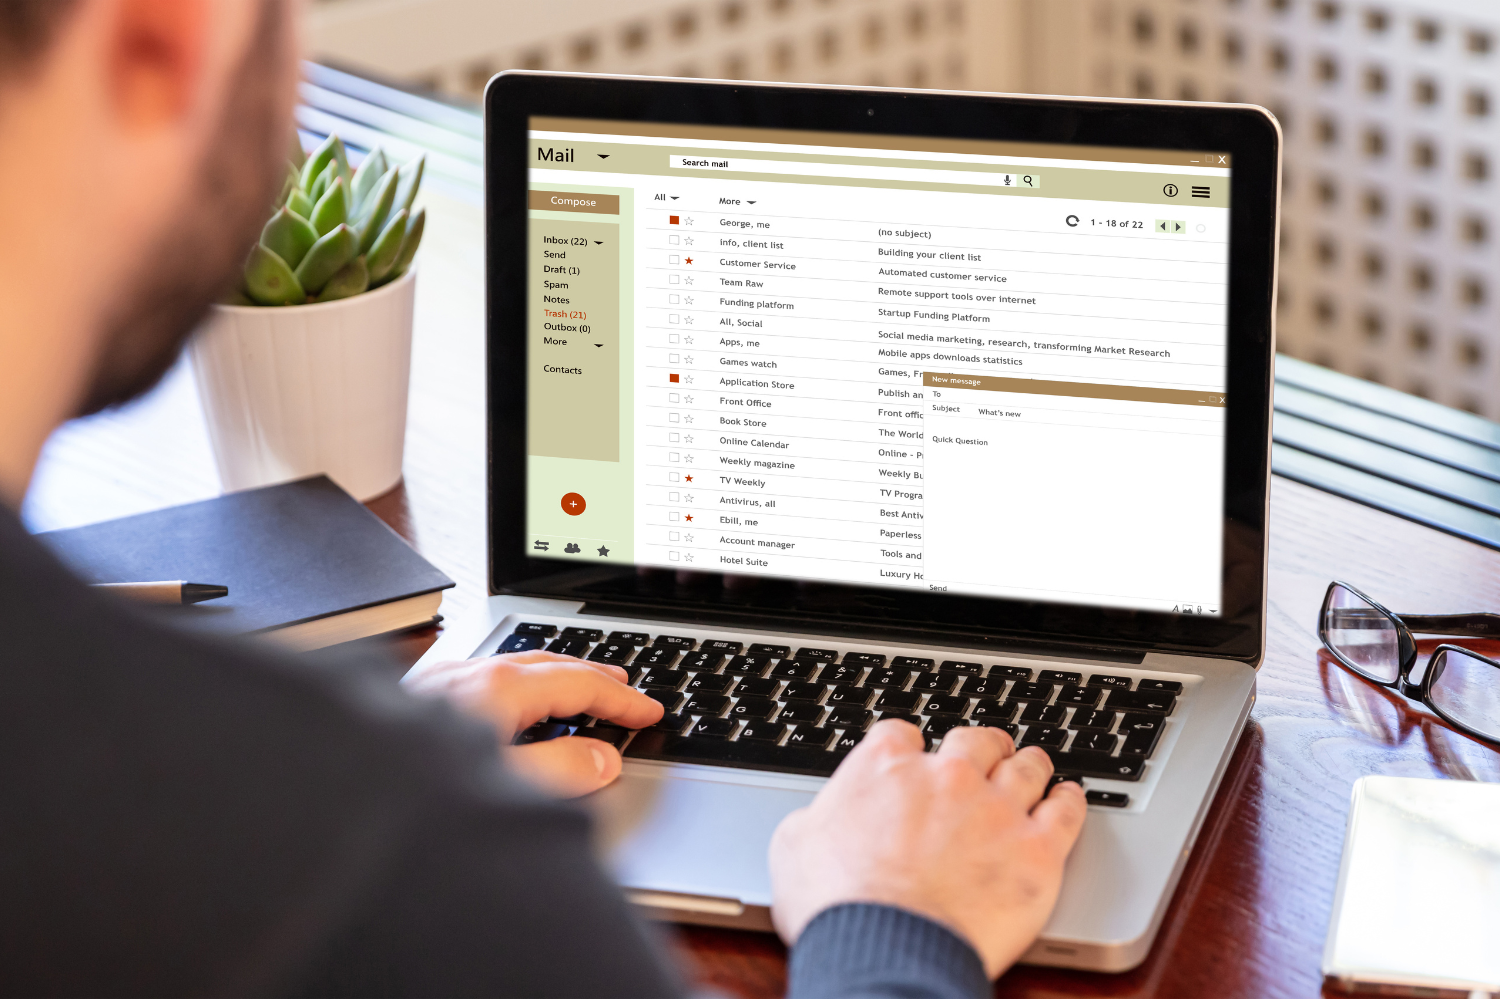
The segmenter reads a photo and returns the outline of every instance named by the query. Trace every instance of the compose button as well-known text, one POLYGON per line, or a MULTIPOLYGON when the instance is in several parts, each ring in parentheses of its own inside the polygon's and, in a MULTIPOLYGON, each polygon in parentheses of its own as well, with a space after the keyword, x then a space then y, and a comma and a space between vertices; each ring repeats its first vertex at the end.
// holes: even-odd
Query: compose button
POLYGON ((585 193, 532 190, 529 193, 529 209, 536 210, 575 212, 612 215, 619 215, 619 195, 609 195, 585 193))

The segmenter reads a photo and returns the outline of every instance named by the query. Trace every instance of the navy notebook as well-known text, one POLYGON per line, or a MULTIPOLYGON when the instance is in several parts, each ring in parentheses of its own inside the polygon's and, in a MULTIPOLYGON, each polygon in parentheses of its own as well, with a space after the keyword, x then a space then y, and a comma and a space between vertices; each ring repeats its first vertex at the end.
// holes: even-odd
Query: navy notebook
POLYGON ((40 538, 88 582, 129 582, 179 580, 228 586, 228 597, 172 610, 180 620, 232 634, 264 633, 293 648, 309 649, 434 622, 444 589, 456 584, 424 559, 382 521, 324 475, 77 528, 40 534, 40 538))

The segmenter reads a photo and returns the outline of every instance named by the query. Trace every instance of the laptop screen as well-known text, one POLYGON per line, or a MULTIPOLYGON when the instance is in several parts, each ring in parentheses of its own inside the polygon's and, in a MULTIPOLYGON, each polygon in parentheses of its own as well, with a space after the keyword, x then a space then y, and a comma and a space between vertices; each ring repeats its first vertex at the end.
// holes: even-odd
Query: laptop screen
POLYGON ((1222 587, 1230 171, 1229 154, 532 117, 529 138, 526 555, 563 562, 642 566, 1217 617, 1222 587))

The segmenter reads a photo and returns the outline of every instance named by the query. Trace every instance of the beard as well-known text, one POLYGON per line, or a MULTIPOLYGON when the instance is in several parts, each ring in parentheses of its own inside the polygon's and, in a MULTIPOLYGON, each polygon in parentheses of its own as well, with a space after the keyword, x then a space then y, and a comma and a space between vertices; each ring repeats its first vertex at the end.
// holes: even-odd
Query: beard
POLYGON ((125 285, 129 292, 108 312, 99 356, 78 415, 85 415, 134 399, 153 388, 173 365, 210 305, 236 286, 246 250, 257 238, 286 173, 286 146, 290 128, 296 53, 289 34, 284 0, 263 0, 251 43, 228 85, 227 97, 190 189, 140 259, 141 263, 125 285))

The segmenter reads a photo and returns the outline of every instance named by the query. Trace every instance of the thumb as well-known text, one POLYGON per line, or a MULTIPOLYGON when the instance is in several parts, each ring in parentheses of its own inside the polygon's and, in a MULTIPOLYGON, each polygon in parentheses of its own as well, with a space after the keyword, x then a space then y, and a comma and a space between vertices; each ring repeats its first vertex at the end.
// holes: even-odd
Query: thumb
POLYGON ((621 756, 615 748, 597 739, 572 736, 508 748, 508 760, 518 773, 543 789, 562 797, 576 797, 599 789, 612 782, 620 773, 622 766, 621 756))

